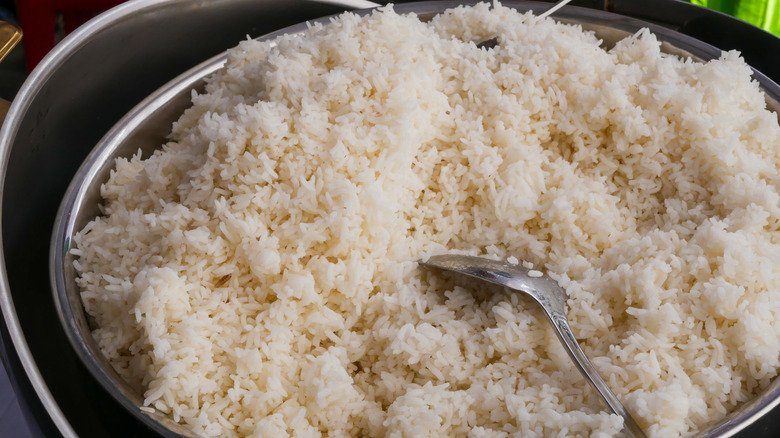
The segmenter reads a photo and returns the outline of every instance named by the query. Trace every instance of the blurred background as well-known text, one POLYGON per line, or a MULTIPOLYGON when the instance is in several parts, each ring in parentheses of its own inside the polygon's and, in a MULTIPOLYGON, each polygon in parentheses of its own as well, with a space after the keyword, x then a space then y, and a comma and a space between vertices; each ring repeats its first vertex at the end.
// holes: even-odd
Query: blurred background
MULTIPOLYGON (((681 0, 575 0, 572 4, 620 13, 665 26, 703 40, 724 50, 738 48, 749 63, 777 82, 780 77, 780 38, 768 37, 767 32, 780 36, 780 0, 693 0, 689 2, 681 0), (722 13, 745 22, 736 24, 722 13)), ((24 32, 23 40, 0 64, 0 98, 11 102, 28 74, 53 47, 68 34, 102 11, 119 4, 120 0, 0 0, 0 20, 19 25, 24 32)), ((8 354, 14 354, 11 345, 0 345, 0 355, 4 366, 0 368, 0 436, 7 438, 25 438, 31 435, 24 421, 12 384, 6 373, 8 354)))
POLYGON ((725 13, 745 21, 780 36, 780 0, 690 0, 694 4, 699 5, 725 13))

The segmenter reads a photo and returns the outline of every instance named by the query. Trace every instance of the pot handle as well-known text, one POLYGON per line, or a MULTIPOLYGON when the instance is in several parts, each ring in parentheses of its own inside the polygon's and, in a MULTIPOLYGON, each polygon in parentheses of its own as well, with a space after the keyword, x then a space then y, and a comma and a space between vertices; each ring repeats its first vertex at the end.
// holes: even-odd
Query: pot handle
MULTIPOLYGON (((4 21, 0 21, 0 63, 20 41, 22 37, 22 30, 16 25, 4 21)), ((4 99, 0 98, 0 125, 1 127, 11 103, 4 99)))

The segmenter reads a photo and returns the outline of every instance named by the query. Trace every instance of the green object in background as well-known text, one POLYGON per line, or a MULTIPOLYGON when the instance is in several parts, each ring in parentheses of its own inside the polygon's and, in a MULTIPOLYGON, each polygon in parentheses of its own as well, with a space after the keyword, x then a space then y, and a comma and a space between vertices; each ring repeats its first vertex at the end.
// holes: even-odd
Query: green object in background
POLYGON ((780 0, 691 0, 691 3, 717 10, 736 17, 762 28, 776 35, 780 36, 780 0))

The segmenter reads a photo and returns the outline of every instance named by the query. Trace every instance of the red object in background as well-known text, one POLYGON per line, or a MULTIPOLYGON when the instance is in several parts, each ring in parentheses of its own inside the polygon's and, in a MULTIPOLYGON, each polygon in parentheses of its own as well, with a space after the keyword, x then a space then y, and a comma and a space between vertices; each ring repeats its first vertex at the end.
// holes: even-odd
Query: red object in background
POLYGON ((57 41, 57 34, 58 18, 61 14, 65 34, 69 33, 96 15, 98 12, 109 9, 123 2, 125 0, 16 0, 16 6, 19 23, 24 33, 23 41, 28 71, 32 70, 49 51, 53 48, 57 41))

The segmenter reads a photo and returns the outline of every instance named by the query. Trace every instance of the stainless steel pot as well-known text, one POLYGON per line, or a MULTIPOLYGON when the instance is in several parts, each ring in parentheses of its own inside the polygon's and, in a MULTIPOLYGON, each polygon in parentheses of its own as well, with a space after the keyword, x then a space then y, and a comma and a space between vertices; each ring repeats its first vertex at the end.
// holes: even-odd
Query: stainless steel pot
MULTIPOLYGON (((82 224, 97 198, 78 189, 105 172, 112 156, 127 152, 129 138, 141 139, 149 145, 160 144, 172 121, 186 105, 185 95, 190 86, 197 86, 198 74, 184 76, 168 94, 157 93, 111 129, 115 122, 149 94, 177 74, 235 44, 248 33, 255 36, 308 19, 341 11, 347 2, 333 6, 315 2, 227 0, 209 2, 141 0, 115 9, 86 25, 53 52, 31 76, 10 111, 7 126, 0 136, 5 171, 2 215, 5 269, 0 296, 9 335, 32 386, 25 391, 34 395, 53 422, 44 433, 61 433, 66 436, 87 435, 132 436, 145 433, 147 427, 169 437, 187 433, 163 419, 151 417, 137 409, 138 397, 123 390, 90 342, 80 303, 65 293, 59 299, 74 348, 69 347, 66 332, 57 324, 53 301, 50 296, 45 262, 50 227, 66 185, 86 155, 104 134, 102 152, 91 155, 78 175, 68 196, 75 215, 59 224, 56 254, 64 255, 66 233, 82 224)), ((780 399, 780 380, 776 380, 770 389, 701 436, 731 436, 776 405, 780 399)), ((600 31, 606 40, 614 40, 647 24, 624 17, 567 7, 558 17, 586 23, 600 31)), ((651 26, 671 51, 680 50, 704 59, 719 55, 719 50, 658 26, 651 26)), ((447 1, 395 8, 400 11, 412 8, 421 15, 440 11, 447 1)), ((61 291, 67 290, 66 257, 54 264, 61 291)), ((758 73, 773 106, 779 97, 777 86, 758 73)), ((513 3, 521 10, 549 7, 543 4, 513 3)), ((37 418, 44 425, 48 419, 37 418)))

